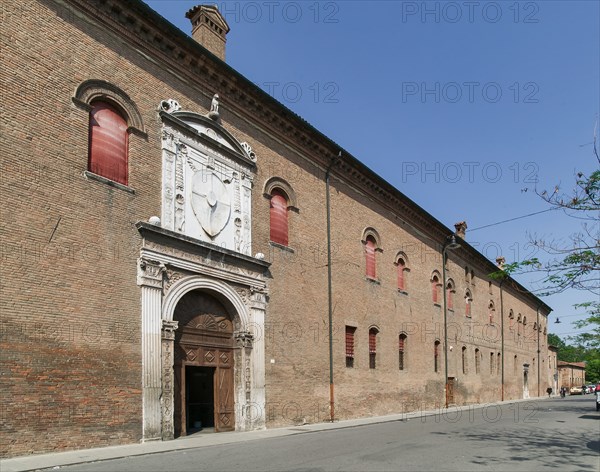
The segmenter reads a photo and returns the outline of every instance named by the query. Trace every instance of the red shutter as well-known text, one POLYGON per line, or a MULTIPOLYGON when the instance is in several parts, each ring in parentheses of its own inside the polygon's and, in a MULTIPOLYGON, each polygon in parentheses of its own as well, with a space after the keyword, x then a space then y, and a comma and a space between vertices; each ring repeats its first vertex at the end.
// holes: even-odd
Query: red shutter
POLYGON ((270 240, 276 243, 288 246, 288 225, 287 208, 288 204, 287 199, 284 194, 274 189, 270 202, 270 240))
POLYGON ((405 290, 405 276, 404 271, 405 273, 405 267, 404 262, 400 260, 397 267, 398 273, 397 275, 398 279, 398 289, 401 290, 405 290))
POLYGON ((451 287, 448 287, 447 290, 447 308, 449 309, 453 309, 453 293, 451 287))
POLYGON ((354 336, 355 328, 348 326, 346 326, 346 357, 354 357, 354 336))
POLYGON ((366 241, 365 249, 366 253, 366 276, 375 280, 376 276, 376 272, 375 249, 375 242, 369 237, 366 241))
POLYGON ((432 280, 431 284, 432 286, 432 297, 433 303, 438 303, 438 279, 436 275, 432 280))
POLYGON ((372 353, 376 353, 376 341, 377 331, 373 329, 372 328, 369 332, 369 353, 374 354, 372 353))
POLYGON ((400 335, 399 338, 399 350, 400 352, 404 352, 405 348, 405 337, 402 335, 400 335))
POLYGON ((126 120, 118 113, 116 109, 105 103, 100 102, 93 105, 93 109, 90 113, 90 127, 89 170, 96 174, 125 185, 128 183, 127 155, 128 149, 128 137, 126 120))

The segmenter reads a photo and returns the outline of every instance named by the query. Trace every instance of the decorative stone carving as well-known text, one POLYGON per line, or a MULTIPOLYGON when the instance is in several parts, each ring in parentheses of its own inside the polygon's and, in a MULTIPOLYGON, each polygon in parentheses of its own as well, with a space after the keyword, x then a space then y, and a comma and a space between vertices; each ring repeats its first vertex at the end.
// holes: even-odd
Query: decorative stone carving
POLYGON ((161 370, 162 382, 161 409, 162 416, 161 421, 161 438, 164 440, 169 440, 174 438, 173 412, 174 404, 173 371, 174 357, 173 353, 175 333, 178 326, 178 322, 173 320, 162 320, 162 340, 161 344, 162 354, 161 370))
POLYGON ((245 151, 248 156, 252 161, 256 162, 257 159, 255 154, 252 150, 251 146, 246 142, 242 142, 241 145, 242 147, 245 151))
POLYGON ((175 334, 176 329, 177 331, 178 325, 178 321, 174 320, 162 320, 162 339, 167 339, 174 340, 175 334))
POLYGON ((214 94, 214 95, 211 102, 211 106, 210 110, 208 114, 208 117, 218 122, 220 121, 219 108, 219 98, 218 94, 214 94))
POLYGON ((140 285, 153 287, 162 289, 163 274, 166 269, 165 265, 157 261, 141 259, 139 261, 138 269, 137 284, 140 285))
POLYGON ((252 333, 245 331, 242 331, 234 333, 234 338, 238 347, 243 348, 252 348, 254 339, 254 335, 252 333))
POLYGON ((159 108, 160 109, 168 113, 172 113, 180 110, 181 108, 180 104, 177 101, 173 99, 169 99, 161 101, 159 108))
POLYGON ((210 173, 207 178, 206 173, 196 172, 192 180, 192 189, 191 202, 193 210, 204 231, 212 238, 218 235, 228 223, 231 211, 231 204, 227 189, 219 177, 215 173, 210 173))
POLYGON ((251 255, 251 198, 253 170, 246 161, 235 160, 231 152, 240 154, 245 152, 241 145, 232 143, 229 135, 216 124, 213 129, 200 121, 195 121, 194 115, 189 112, 176 112, 174 120, 181 116, 182 122, 197 130, 188 132, 166 121, 162 134, 163 162, 163 205, 161 219, 163 228, 216 244, 231 250, 251 255), (203 134, 223 145, 212 144, 199 138, 203 134), (242 225, 234 224, 239 216, 242 225), (189 122, 182 119, 192 114, 189 122))

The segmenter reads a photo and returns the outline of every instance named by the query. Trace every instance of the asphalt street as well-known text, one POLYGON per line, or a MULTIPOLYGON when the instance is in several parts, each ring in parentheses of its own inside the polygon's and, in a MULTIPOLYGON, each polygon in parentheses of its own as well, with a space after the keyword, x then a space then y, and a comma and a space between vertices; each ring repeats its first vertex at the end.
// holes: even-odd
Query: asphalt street
POLYGON ((584 395, 564 398, 540 399, 520 403, 461 408, 458 412, 419 417, 377 424, 341 428, 327 431, 310 431, 300 425, 296 435, 199 448, 112 460, 59 468, 63 471, 309 471, 540 471, 544 470, 569 471, 600 471, 600 413, 595 410, 594 395, 584 395))

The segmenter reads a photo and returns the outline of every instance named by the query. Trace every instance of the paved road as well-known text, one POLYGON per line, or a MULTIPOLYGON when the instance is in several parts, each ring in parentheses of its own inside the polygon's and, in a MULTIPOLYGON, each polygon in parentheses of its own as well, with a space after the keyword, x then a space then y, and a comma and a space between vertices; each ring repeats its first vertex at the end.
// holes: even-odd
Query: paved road
POLYGON ((61 471, 281 471, 485 471, 600 471, 600 413, 596 412, 592 395, 548 399, 482 408, 463 408, 459 414, 431 416, 371 425, 308 433, 298 426, 297 435, 142 456, 60 468, 61 471))

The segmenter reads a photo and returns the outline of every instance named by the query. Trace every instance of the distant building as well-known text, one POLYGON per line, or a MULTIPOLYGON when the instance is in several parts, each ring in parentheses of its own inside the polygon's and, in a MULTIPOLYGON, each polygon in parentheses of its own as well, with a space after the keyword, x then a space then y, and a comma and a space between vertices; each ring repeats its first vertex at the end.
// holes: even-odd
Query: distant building
POLYGON ((580 387, 586 384, 585 375, 585 362, 572 362, 558 361, 559 387, 563 387, 570 388, 574 386, 580 387))
MULTIPOLYGON (((214 6, 190 9, 194 40, 138 0, 22 0, 3 2, 2 134, 2 226, 1 344, 2 364, 0 447, 4 456, 155 440, 166 440, 200 430, 238 431, 542 396, 552 381, 553 366, 548 358, 547 319, 551 308, 511 278, 500 283, 487 276, 498 268, 469 243, 464 222, 450 229, 335 143, 224 62, 228 24, 214 6), (453 235, 460 247, 447 246, 453 235)), ((373 116, 356 113, 356 133, 373 116)))

